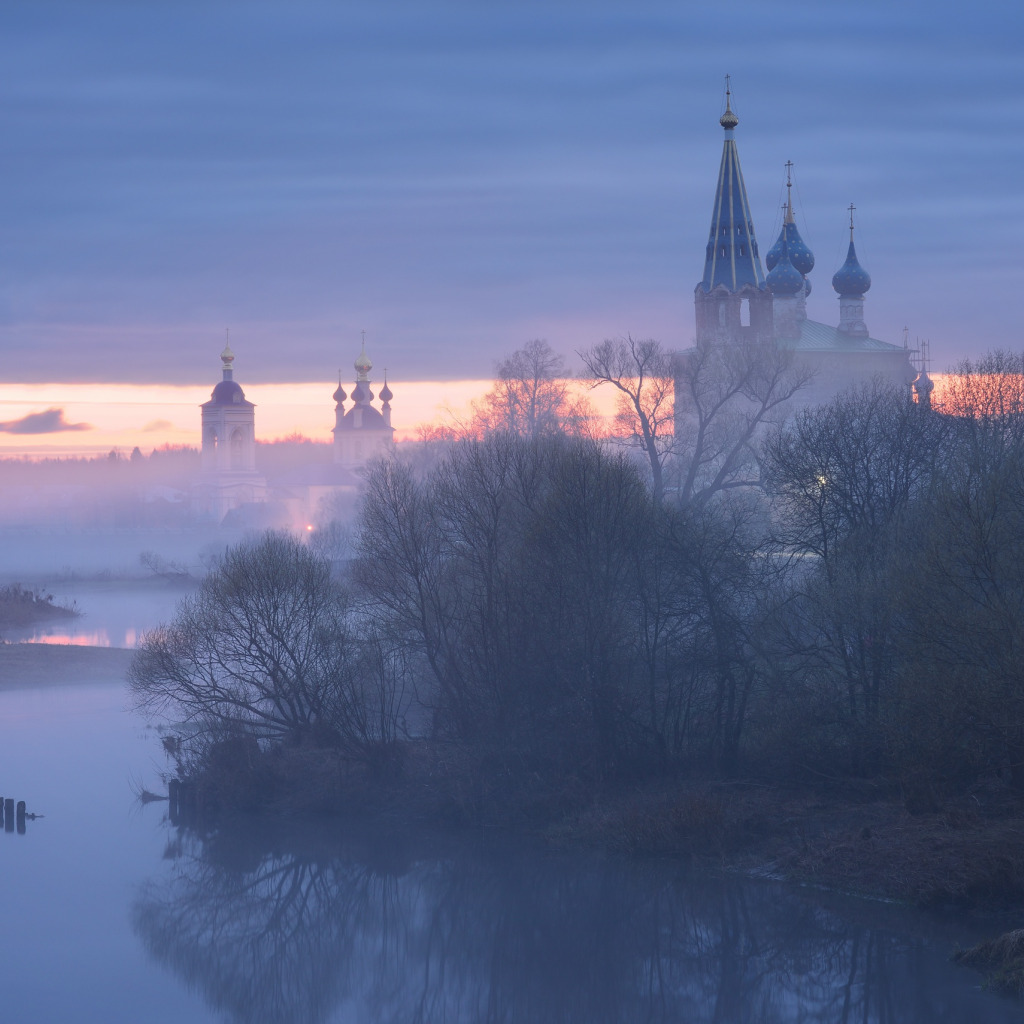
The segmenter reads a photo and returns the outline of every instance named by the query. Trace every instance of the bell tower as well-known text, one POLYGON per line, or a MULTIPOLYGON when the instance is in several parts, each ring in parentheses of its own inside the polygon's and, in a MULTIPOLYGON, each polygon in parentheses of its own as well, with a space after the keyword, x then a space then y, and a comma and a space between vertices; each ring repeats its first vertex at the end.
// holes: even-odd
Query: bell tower
POLYGON ((696 340, 698 344, 709 342, 727 344, 746 339, 759 340, 771 339, 773 331, 773 314, 771 294, 766 285, 734 135, 739 120, 731 108, 731 90, 726 76, 726 109, 720 120, 725 136, 702 279, 695 289, 696 340))

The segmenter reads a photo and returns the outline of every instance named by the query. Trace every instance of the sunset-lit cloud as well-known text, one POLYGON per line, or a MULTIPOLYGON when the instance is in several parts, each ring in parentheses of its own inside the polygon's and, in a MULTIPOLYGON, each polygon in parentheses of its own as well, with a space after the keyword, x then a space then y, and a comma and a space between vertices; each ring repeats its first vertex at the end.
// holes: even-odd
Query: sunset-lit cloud
POLYGON ((65 418, 64 409, 53 407, 41 412, 29 413, 18 419, 9 421, 0 421, 0 432, 18 435, 33 435, 85 431, 94 429, 89 423, 69 423, 65 418))

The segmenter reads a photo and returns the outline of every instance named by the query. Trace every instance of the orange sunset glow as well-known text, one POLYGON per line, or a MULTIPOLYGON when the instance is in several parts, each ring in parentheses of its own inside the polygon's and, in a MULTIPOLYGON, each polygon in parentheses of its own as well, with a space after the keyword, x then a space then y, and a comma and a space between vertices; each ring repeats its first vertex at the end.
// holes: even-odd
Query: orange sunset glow
MULTIPOLYGON (((137 446, 145 453, 165 445, 199 446, 199 406, 210 398, 211 385, 86 384, 57 382, 44 384, 0 384, 0 425, 52 410, 62 410, 65 429, 43 433, 13 433, 0 430, 0 456, 52 457, 106 453, 112 449, 129 451, 137 446)), ((249 384, 242 382, 247 398, 256 404, 256 428, 258 440, 269 441, 297 433, 313 439, 330 440, 334 419, 331 383, 249 384)), ((462 380, 454 381, 391 381, 397 441, 416 439, 422 425, 463 421, 470 413, 470 405, 492 386, 489 380, 462 380)), ((607 417, 615 411, 615 396, 605 388, 591 392, 581 383, 580 390, 587 393, 598 414, 607 417)))

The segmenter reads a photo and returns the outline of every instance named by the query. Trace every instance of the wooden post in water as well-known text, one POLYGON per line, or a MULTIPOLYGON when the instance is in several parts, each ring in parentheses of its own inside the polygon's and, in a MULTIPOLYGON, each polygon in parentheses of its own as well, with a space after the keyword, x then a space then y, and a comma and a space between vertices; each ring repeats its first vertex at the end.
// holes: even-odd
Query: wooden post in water
POLYGON ((26 806, 25 801, 18 801, 16 811, 17 819, 17 830, 19 834, 25 834, 26 825, 25 824, 26 806))
POLYGON ((168 784, 169 818, 172 825, 178 825, 180 806, 180 795, 181 785, 178 779, 171 779, 168 784))
POLYGON ((6 832, 13 832, 15 827, 15 801, 11 798, 4 799, 4 827, 6 832))

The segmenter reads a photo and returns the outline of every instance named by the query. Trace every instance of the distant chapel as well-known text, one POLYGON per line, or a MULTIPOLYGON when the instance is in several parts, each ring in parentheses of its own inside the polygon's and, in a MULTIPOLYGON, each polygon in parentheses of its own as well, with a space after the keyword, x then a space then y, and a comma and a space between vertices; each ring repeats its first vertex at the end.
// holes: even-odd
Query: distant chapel
POLYGON ((370 377, 372 363, 365 352, 365 341, 355 364, 356 375, 351 408, 345 409, 348 397, 340 382, 334 393, 335 421, 331 459, 299 466, 268 481, 256 469, 255 405, 247 400, 233 373, 234 355, 228 344, 221 354, 223 379, 214 386, 210 400, 201 406, 201 473, 193 493, 193 506, 199 517, 221 523, 230 514, 235 524, 311 526, 329 504, 338 509, 353 505, 362 481, 358 471, 371 459, 394 451, 394 430, 391 424, 391 390, 385 380, 379 394, 381 409, 374 408, 370 377))

